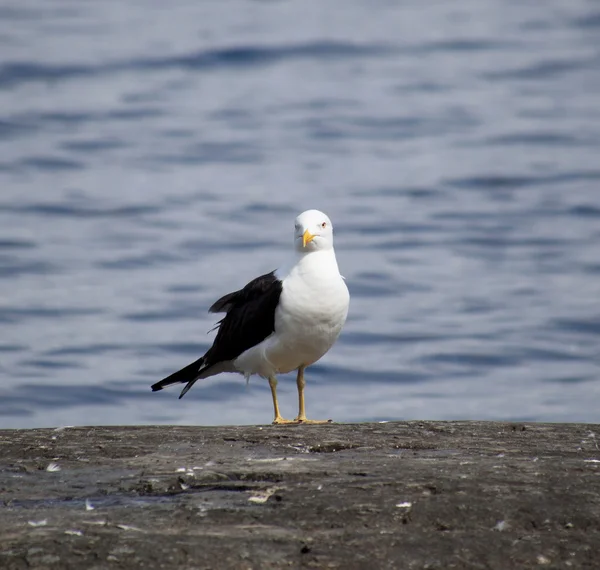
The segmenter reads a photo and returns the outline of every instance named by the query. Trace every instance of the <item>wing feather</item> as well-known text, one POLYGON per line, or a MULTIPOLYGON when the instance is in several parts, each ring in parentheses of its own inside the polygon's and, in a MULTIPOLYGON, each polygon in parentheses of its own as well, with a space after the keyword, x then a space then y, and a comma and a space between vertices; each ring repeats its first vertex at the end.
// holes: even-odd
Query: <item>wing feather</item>
POLYGON ((153 391, 160 390, 169 385, 177 383, 186 383, 181 393, 180 398, 200 379, 227 370, 234 370, 227 365, 245 351, 261 342, 274 332, 275 312, 282 290, 282 282, 276 278, 273 271, 254 279, 241 289, 223 296, 210 307, 210 312, 226 312, 226 316, 217 323, 218 332, 211 347, 204 356, 152 386, 153 391))
POLYGON ((282 290, 282 284, 272 272, 264 275, 250 282, 242 289, 222 298, 228 300, 223 303, 227 306, 227 314, 218 324, 219 329, 213 344, 205 356, 207 365, 211 366, 219 362, 229 361, 234 359, 246 350, 258 344, 274 332, 275 312, 282 290))
POLYGON ((246 286, 239 290, 226 294, 211 305, 209 312, 214 313, 227 312, 235 306, 239 306, 260 296, 272 287, 273 282, 277 280, 275 276, 275 271, 262 275, 249 282, 246 286))

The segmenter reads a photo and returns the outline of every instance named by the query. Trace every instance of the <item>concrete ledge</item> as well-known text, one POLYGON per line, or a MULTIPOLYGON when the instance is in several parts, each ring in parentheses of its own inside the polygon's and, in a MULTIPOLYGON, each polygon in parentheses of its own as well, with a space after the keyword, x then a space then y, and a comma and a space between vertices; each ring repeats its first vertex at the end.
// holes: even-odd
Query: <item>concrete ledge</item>
POLYGON ((486 422, 399 422, 395 423, 306 426, 176 427, 172 426, 104 427, 0 431, 0 568, 120 569, 180 568, 236 569, 241 568, 430 568, 486 568, 502 570, 513 568, 600 568, 600 425, 510 424, 486 422))

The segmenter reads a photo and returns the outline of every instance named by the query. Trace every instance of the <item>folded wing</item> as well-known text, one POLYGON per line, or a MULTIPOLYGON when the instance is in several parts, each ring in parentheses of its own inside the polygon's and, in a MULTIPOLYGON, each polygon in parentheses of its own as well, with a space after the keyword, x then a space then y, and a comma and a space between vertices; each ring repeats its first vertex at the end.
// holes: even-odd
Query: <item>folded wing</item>
POLYGON ((241 289, 223 296, 210 307, 209 312, 226 312, 225 317, 219 321, 217 334, 211 347, 203 357, 152 386, 152 390, 156 391, 174 383, 186 383, 180 398, 190 389, 197 380, 225 371, 233 371, 233 361, 244 352, 260 343, 274 332, 275 312, 282 290, 282 282, 275 277, 275 273, 271 272, 254 279, 241 289))

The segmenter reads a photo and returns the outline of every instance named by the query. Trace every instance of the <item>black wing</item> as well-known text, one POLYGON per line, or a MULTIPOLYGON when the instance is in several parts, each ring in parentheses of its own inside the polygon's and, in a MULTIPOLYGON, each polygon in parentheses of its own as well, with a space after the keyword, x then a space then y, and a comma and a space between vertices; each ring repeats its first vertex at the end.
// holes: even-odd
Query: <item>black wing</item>
POLYGON ((274 281, 278 281, 274 271, 258 277, 249 282, 244 288, 225 295, 219 299, 209 308, 209 312, 214 313, 218 313, 223 312, 228 313, 231 308, 242 305, 259 297, 263 294, 267 293, 272 286, 274 281))
POLYGON ((226 316, 220 321, 217 335, 212 346, 204 357, 207 367, 212 366, 220 362, 233 360, 245 351, 258 344, 274 332, 275 312, 282 290, 282 282, 271 272, 255 279, 250 282, 242 289, 224 296, 213 304, 210 309, 211 313, 226 311, 226 316))
POLYGON ((254 279, 242 289, 223 296, 210 307, 210 312, 227 312, 226 316, 218 323, 218 332, 212 346, 203 357, 152 386, 152 391, 158 391, 169 385, 177 383, 187 383, 179 398, 188 391, 197 380, 210 375, 210 368, 220 363, 233 360, 245 351, 258 344, 274 332, 275 312, 282 290, 282 283, 272 272, 254 279))

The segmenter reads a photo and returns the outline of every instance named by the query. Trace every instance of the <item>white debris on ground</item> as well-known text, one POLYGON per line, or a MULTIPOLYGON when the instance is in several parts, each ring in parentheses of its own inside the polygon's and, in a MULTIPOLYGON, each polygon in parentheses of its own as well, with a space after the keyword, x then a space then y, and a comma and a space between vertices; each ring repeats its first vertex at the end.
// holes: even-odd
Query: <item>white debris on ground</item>
POLYGON ((115 526, 118 528, 122 530, 129 531, 144 532, 139 528, 134 526, 123 524, 116 524, 115 526))
POLYGON ((538 555, 536 560, 539 565, 549 565, 551 562, 551 560, 547 557, 543 555, 539 554, 541 555, 538 555))
POLYGON ((493 530, 497 531, 501 531, 499 532, 506 530, 508 527, 508 525, 505 520, 499 520, 493 528, 493 530))
POLYGON ((70 529, 64 531, 64 534, 78 536, 83 536, 83 532, 79 530, 70 530, 70 529))
POLYGON ((269 498, 277 491, 278 487, 273 487, 249 497, 248 501, 257 504, 262 504, 266 503, 269 498))

